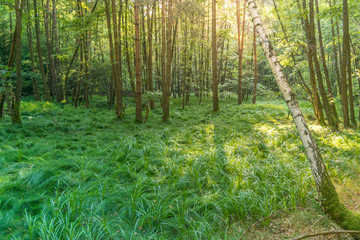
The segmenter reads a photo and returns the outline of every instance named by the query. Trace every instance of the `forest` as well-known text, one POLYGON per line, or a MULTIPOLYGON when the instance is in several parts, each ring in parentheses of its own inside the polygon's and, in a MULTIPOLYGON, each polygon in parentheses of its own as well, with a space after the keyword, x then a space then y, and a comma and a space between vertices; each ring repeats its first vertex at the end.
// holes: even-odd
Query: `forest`
POLYGON ((360 239, 360 109, 360 0, 40 0, 0 0, 0 239, 18 240, 152 239, 360 239))

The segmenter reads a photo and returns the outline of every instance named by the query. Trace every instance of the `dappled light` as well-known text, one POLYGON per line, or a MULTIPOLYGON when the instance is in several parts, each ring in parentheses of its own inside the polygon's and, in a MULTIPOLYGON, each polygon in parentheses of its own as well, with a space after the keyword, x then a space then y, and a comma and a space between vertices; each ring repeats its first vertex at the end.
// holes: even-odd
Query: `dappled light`
POLYGON ((0 0, 0 239, 19 240, 49 239, 53 240, 222 239, 236 240, 301 239, 312 237, 319 239, 360 239, 360 130, 360 74, 360 7, 359 0, 260 0, 0 0))
MULTIPOLYGON (((293 126, 280 124, 288 121, 286 109, 281 105, 259 102, 258 108, 246 103, 241 109, 228 103, 222 105, 227 116, 215 116, 192 105, 178 116, 174 113, 171 126, 156 124, 157 113, 153 111, 153 119, 149 119, 148 125, 136 126, 129 120, 119 123, 113 121, 110 112, 102 109, 74 109, 48 104, 47 110, 41 114, 36 110, 44 107, 42 103, 33 103, 24 109, 24 114, 34 118, 24 118, 23 126, 1 125, 0 130, 3 142, 0 153, 1 173, 0 202, 2 210, 1 221, 3 231, 11 234, 20 220, 27 223, 20 228, 27 236, 31 228, 35 236, 47 236, 53 227, 60 227, 61 231, 90 239, 90 237, 101 239, 110 233, 117 238, 130 238, 135 235, 153 239, 157 234, 187 238, 197 236, 207 238, 239 237, 246 228, 248 221, 267 216, 272 212, 281 209, 310 205, 319 211, 314 196, 314 188, 311 173, 307 166, 300 141, 293 126), (84 225, 76 225, 71 229, 66 228, 66 222, 71 225, 74 221, 87 223, 84 225), (198 115, 192 115, 196 107, 198 115), (54 134, 47 134, 51 128, 54 134), (95 227, 86 228, 90 224, 95 227)), ((331 175, 339 179, 349 179, 350 167, 337 165, 339 160, 347 160, 347 149, 338 144, 340 138, 352 144, 358 144, 345 135, 319 139, 325 146, 323 154, 336 154, 338 158, 329 158, 331 175), (334 145, 338 147, 336 153, 332 151, 334 145)), ((324 132, 315 133, 318 139, 324 132)), ((353 137, 357 139, 357 134, 353 133, 353 137)))

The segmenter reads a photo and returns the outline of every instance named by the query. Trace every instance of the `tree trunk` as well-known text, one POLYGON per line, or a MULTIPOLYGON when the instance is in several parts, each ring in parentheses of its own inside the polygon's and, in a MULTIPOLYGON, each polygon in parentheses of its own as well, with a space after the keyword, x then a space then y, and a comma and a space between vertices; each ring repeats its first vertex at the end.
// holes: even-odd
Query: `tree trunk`
POLYGON ((352 78, 351 60, 351 57, 350 46, 348 50, 347 63, 348 83, 349 89, 349 96, 350 114, 350 118, 352 126, 356 128, 357 127, 356 116, 355 118, 354 101, 353 95, 352 78))
POLYGON ((213 94, 213 111, 218 113, 219 109, 218 88, 217 68, 217 45, 216 26, 216 0, 212 0, 212 74, 213 94))
MULTIPOLYGON (((173 21, 172 10, 173 6, 172 4, 172 0, 168 0, 167 7, 167 14, 166 35, 166 77, 164 78, 163 85, 163 115, 162 120, 166 122, 169 120, 169 113, 170 89, 171 73, 172 53, 172 31, 173 21)), ((166 6, 166 4, 163 5, 166 6)))
POLYGON ((142 95, 141 88, 142 90, 141 75, 141 66, 140 45, 140 23, 139 16, 140 0, 135 0, 134 7, 135 27, 135 59, 136 91, 136 114, 135 121, 139 123, 143 122, 142 121, 142 95))
POLYGON ((111 72, 110 91, 109 107, 112 105, 113 101, 113 96, 112 92, 113 88, 112 87, 114 82, 115 70, 114 50, 114 48, 112 34, 112 30, 110 18, 109 5, 108 0, 104 0, 105 4, 106 24, 107 22, 109 45, 110 58, 111 66, 111 72))
POLYGON ((126 12, 125 13, 125 25, 124 32, 125 36, 126 60, 128 68, 128 72, 130 80, 130 84, 132 92, 135 93, 135 85, 133 77, 132 65, 130 59, 130 51, 128 33, 128 10, 129 12, 128 4, 128 0, 126 0, 125 3, 126 12))
POLYGON ((34 6, 35 27, 36 37, 38 58, 39 64, 39 66, 43 82, 44 94, 43 100, 46 101, 50 101, 50 94, 46 77, 45 72, 43 61, 43 57, 41 49, 40 32, 40 27, 39 20, 37 12, 37 0, 33 0, 34 6))
MULTIPOLYGON (((27 8, 26 6, 27 12, 27 16, 28 18, 26 22, 26 26, 28 41, 29 48, 30 54, 31 66, 31 70, 34 75, 36 70, 35 71, 34 55, 32 38, 31 23, 30 7, 29 0, 26 0, 26 2, 27 8)), ((36 101, 41 101, 41 97, 39 91, 37 81, 35 77, 31 77, 32 81, 34 97, 35 102, 36 101)))
POLYGON ((338 123, 338 117, 337 112, 335 106, 330 80, 330 79, 327 66, 325 57, 325 53, 323 45, 322 34, 319 13, 318 0, 315 0, 317 16, 317 22, 319 39, 319 43, 323 68, 325 76, 326 83, 328 91, 330 109, 332 120, 332 126, 335 130, 339 130, 338 123))
POLYGON ((257 62, 257 57, 256 40, 256 30, 254 25, 254 29, 253 44, 253 48, 254 64, 254 82, 253 97, 252 101, 254 105, 256 102, 256 98, 257 84, 258 78, 257 67, 258 69, 257 62))
POLYGON ((309 25, 310 33, 310 44, 309 48, 310 48, 309 54, 313 59, 315 67, 318 85, 320 94, 322 98, 323 106, 328 123, 330 126, 334 127, 334 123, 332 115, 330 109, 328 97, 323 84, 323 79, 321 71, 317 53, 317 47, 315 33, 315 25, 314 0, 310 0, 309 3, 310 27, 309 25))
POLYGON ((332 39, 332 43, 334 52, 335 66, 336 80, 338 85, 338 89, 337 93, 340 94, 341 88, 341 79, 339 69, 339 63, 338 58, 337 45, 335 43, 335 33, 333 24, 333 20, 331 17, 331 23, 332 39))
MULTIPOLYGON (((154 12, 156 8, 156 2, 153 3, 153 4, 151 16, 150 15, 150 6, 148 6, 147 14, 148 22, 148 46, 149 50, 147 64, 148 64, 147 69, 147 80, 149 89, 147 89, 151 92, 153 92, 153 67, 152 62, 153 64, 152 57, 153 59, 152 52, 153 54, 152 45, 152 36, 153 24, 153 20, 154 12)), ((150 109, 154 109, 155 107, 155 103, 151 96, 150 103, 150 109)))
POLYGON ((350 46, 349 39, 349 27, 348 4, 347 0, 343 0, 343 52, 342 56, 341 73, 341 93, 342 107, 343 113, 344 127, 346 128, 350 127, 349 114, 348 104, 347 85, 347 70, 348 62, 347 64, 348 59, 350 46))
MULTIPOLYGON (((22 124, 21 116, 20 111, 20 106, 22 87, 22 83, 21 62, 21 41, 22 19, 22 11, 24 7, 25 0, 23 0, 20 4, 19 0, 15 0, 16 22, 16 29, 17 33, 15 33, 16 39, 16 43, 15 47, 16 51, 16 81, 15 96, 15 100, 13 103, 12 109, 13 113, 12 123, 17 124, 22 124)), ((9 109, 10 111, 10 106, 9 109)))
POLYGON ((185 107, 186 94, 187 82, 187 43, 187 19, 185 16, 184 23, 184 45, 183 62, 184 66, 183 67, 183 77, 182 96, 182 109, 186 108, 185 107))
MULTIPOLYGON (((325 125, 325 121, 323 115, 322 108, 316 85, 315 72, 313 59, 314 61, 313 55, 314 47, 312 47, 314 44, 311 32, 311 27, 308 19, 307 16, 306 17, 302 17, 302 24, 303 24, 306 35, 307 45, 307 55, 309 70, 311 90, 312 90, 314 103, 313 104, 314 108, 314 112, 317 123, 321 125, 325 125)), ((306 7, 306 3, 305 0, 303 0, 303 6, 302 10, 306 12, 307 11, 306 7)))
POLYGON ((47 0, 45 5, 44 12, 44 18, 45 32, 46 40, 47 52, 48 64, 49 62, 48 68, 50 80, 52 87, 52 91, 53 97, 55 97, 58 103, 62 100, 59 97, 58 87, 57 86, 55 68, 53 56, 52 45, 51 43, 52 41, 50 34, 50 21, 49 17, 50 13, 50 0, 47 0))
POLYGON ((116 7, 115 0, 111 0, 112 10, 112 19, 113 27, 115 58, 116 59, 115 66, 114 84, 115 88, 115 107, 116 115, 118 119, 122 119, 124 116, 123 102, 122 95, 122 91, 121 60, 121 48, 120 50, 121 42, 120 34, 119 32, 117 19, 121 17, 116 13, 116 7))
POLYGON ((345 229, 352 230, 360 230, 360 216, 346 208, 340 201, 337 193, 332 183, 320 153, 298 104, 287 80, 278 61, 273 48, 266 34, 256 7, 254 0, 249 0, 249 10, 255 24, 258 35, 267 58, 270 65, 276 81, 288 107, 291 113, 298 132, 305 148, 317 189, 320 196, 322 205, 325 212, 340 226, 345 229))
POLYGON ((62 101, 64 98, 64 87, 63 83, 61 79, 60 70, 61 69, 59 56, 60 52, 60 44, 58 36, 57 19, 56 4, 56 0, 52 0, 53 6, 53 15, 52 13, 53 21, 53 33, 54 39, 53 37, 55 48, 55 70, 56 76, 55 76, 57 84, 59 99, 62 101))
MULTIPOLYGON (((11 100, 13 100, 13 93, 11 88, 9 88, 8 84, 5 84, 5 89, 1 92, 0 107, 0 118, 3 118, 4 114, 4 104, 6 100, 9 110, 9 114, 13 120, 13 112, 11 100)), ((18 31, 15 27, 14 35, 13 33, 12 36, 10 51, 9 55, 8 62, 7 66, 9 70, 12 69, 14 60, 15 57, 17 36, 18 31)), ((12 25, 11 28, 12 30, 12 25)))
POLYGON ((243 51, 244 45, 245 29, 245 18, 246 4, 246 0, 243 0, 244 2, 243 17, 241 31, 240 30, 241 23, 240 20, 240 5, 239 1, 241 0, 236 0, 237 25, 238 35, 238 39, 239 59, 239 77, 238 96, 238 104, 242 104, 242 98, 243 100, 242 93, 242 71, 243 51))

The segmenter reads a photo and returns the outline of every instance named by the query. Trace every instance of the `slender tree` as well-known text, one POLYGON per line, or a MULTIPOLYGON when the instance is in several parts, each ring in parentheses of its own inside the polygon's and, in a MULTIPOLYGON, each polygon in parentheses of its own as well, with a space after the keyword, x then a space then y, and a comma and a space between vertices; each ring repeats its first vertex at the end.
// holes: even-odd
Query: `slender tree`
MULTIPOLYGON (((148 65, 146 69, 147 69, 147 74, 148 90, 151 92, 153 92, 153 61, 152 62, 153 54, 152 56, 153 52, 152 43, 153 39, 152 35, 153 29, 153 20, 154 12, 156 7, 156 3, 155 0, 152 7, 151 16, 150 13, 150 5, 148 5, 147 15, 148 21, 148 46, 149 50, 147 63, 148 65)), ((150 105, 151 110, 155 108, 155 103, 153 99, 151 97, 149 105, 150 105)))
POLYGON ((350 127, 349 115, 348 100, 347 85, 348 87, 347 80, 348 80, 347 73, 347 69, 348 65, 347 61, 349 60, 348 56, 349 56, 350 43, 349 38, 349 23, 348 8, 348 4, 347 0, 343 0, 343 46, 342 61, 340 60, 342 62, 341 67, 341 88, 340 86, 341 92, 342 107, 343 115, 344 127, 346 128, 350 127))
POLYGON ((136 85, 136 112, 135 121, 139 123, 143 122, 142 121, 142 95, 141 90, 142 86, 141 79, 141 71, 140 40, 140 23, 139 14, 140 4, 140 0, 135 0, 134 5, 135 30, 135 65, 136 85))
MULTIPOLYGON (((26 24, 26 28, 28 40, 29 50, 30 54, 31 68, 32 73, 34 74, 36 70, 35 65, 34 54, 33 47, 33 43, 31 27, 31 20, 30 7, 29 0, 26 0, 27 19, 26 24)), ((36 79, 37 78, 33 76, 31 77, 32 81, 34 96, 34 100, 37 101, 41 101, 41 98, 40 93, 38 88, 38 84, 36 79)))
POLYGON ((330 79, 328 69, 326 62, 325 50, 324 49, 323 43, 322 32, 320 22, 318 0, 315 0, 317 16, 317 21, 319 45, 320 49, 321 57, 322 64, 326 82, 328 93, 330 108, 332 124, 331 124, 334 128, 336 131, 338 128, 338 117, 334 101, 330 79))
POLYGON ((212 75, 213 95, 213 111, 215 112, 219 111, 219 107, 218 90, 217 61, 217 45, 216 26, 216 0, 212 0, 212 75))
POLYGON ((291 113, 298 132, 305 148, 317 189, 320 196, 323 209, 338 225, 345 229, 354 230, 360 230, 360 216, 345 207, 341 202, 330 178, 323 160, 316 143, 311 133, 304 117, 293 93, 276 56, 275 51, 268 38, 263 26, 254 0, 249 0, 249 10, 255 24, 258 35, 271 68, 278 86, 291 113))
POLYGON ((321 71, 318 57, 317 52, 317 43, 315 35, 315 17, 314 4, 314 0, 309 0, 309 13, 310 23, 309 28, 310 44, 309 48, 310 48, 309 54, 313 59, 314 64, 316 72, 318 86, 319 90, 322 100, 323 106, 328 124, 333 127, 334 127, 334 123, 332 114, 331 114, 329 102, 326 90, 325 89, 323 84, 323 80, 322 71, 321 71))
POLYGON ((44 18, 45 34, 46 38, 47 54, 48 64, 49 62, 48 69, 49 73, 48 75, 50 79, 51 87, 52 91, 52 95, 56 98, 57 102, 60 102, 62 100, 60 96, 59 97, 59 93, 56 80, 56 76, 54 60, 53 55, 52 42, 50 30, 50 18, 49 20, 50 12, 50 0, 47 0, 45 5, 44 12, 44 18))
POLYGON ((44 93, 43 100, 46 101, 50 101, 50 93, 45 72, 43 61, 43 57, 41 48, 41 44, 40 37, 41 39, 40 32, 40 27, 38 13, 37 0, 33 0, 34 10, 35 24, 36 42, 37 54, 39 63, 39 67, 43 82, 44 93))
POLYGON ((254 105, 256 102, 257 83, 258 79, 258 72, 257 55, 257 51, 256 44, 257 46, 256 39, 256 30, 254 25, 253 34, 253 50, 254 68, 254 82, 253 93, 253 97, 252 101, 254 105))
POLYGON ((116 114, 117 118, 122 119, 124 116, 123 102, 122 95, 122 88, 121 59, 121 47, 120 49, 121 44, 120 29, 117 27, 121 25, 116 21, 121 20, 121 16, 117 14, 115 0, 111 0, 112 16, 113 37, 114 41, 115 60, 115 73, 114 77, 115 95, 115 106, 116 114))
POLYGON ((246 14, 245 16, 246 6, 246 0, 242 0, 244 1, 243 12, 242 26, 241 27, 240 14, 240 0, 236 0, 236 7, 237 25, 238 39, 239 59, 239 73, 238 98, 238 104, 242 103, 243 96, 242 89, 242 72, 243 52, 244 46, 245 32, 245 20, 246 14))
POLYGON ((21 62, 21 42, 22 20, 22 12, 25 4, 25 0, 21 1, 17 0, 15 1, 16 23, 16 33, 14 34, 16 37, 15 43, 16 55, 16 79, 15 98, 12 103, 11 110, 13 111, 13 115, 12 122, 15 124, 22 124, 21 116, 20 111, 20 106, 22 87, 22 83, 21 62))

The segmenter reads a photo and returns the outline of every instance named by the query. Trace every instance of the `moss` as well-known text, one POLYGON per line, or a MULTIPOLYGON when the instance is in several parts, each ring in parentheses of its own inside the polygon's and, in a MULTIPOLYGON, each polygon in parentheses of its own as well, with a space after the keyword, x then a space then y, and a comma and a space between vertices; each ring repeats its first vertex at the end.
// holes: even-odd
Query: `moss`
MULTIPOLYGON (((322 196, 322 205, 326 213, 330 216, 332 220, 336 223, 342 228, 346 230, 360 230, 360 214, 352 211, 347 208, 342 204, 334 187, 330 180, 326 179, 323 183, 321 187, 320 192, 322 196)), ((359 239, 359 235, 353 237, 359 239)))

